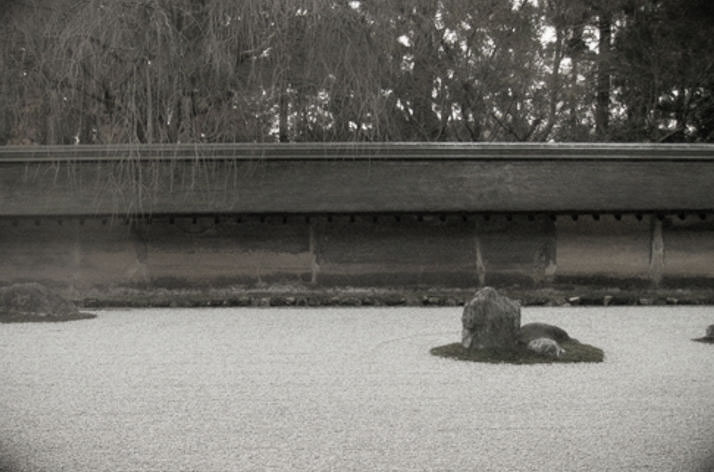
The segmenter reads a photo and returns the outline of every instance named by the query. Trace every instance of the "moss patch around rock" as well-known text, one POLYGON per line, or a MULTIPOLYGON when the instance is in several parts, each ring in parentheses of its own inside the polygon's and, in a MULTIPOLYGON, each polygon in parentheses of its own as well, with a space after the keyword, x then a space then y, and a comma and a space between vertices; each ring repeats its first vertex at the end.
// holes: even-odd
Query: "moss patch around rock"
POLYGON ((39 316, 35 314, 8 314, 0 312, 0 323, 11 323, 34 322, 60 322, 77 320, 92 319, 98 316, 92 313, 80 312, 76 314, 60 315, 39 316))
POLYGON ((467 350, 459 342, 431 348, 430 352, 435 356, 465 361, 490 363, 530 364, 553 363, 602 362, 604 358, 604 352, 596 347, 572 340, 559 343, 566 352, 558 358, 537 354, 524 348, 515 348, 511 350, 497 350, 489 349, 474 351, 467 350))

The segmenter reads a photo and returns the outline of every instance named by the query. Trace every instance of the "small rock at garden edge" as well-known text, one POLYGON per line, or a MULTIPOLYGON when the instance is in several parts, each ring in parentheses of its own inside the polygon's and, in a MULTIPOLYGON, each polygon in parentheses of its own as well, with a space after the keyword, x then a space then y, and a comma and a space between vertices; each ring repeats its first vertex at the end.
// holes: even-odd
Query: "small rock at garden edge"
POLYGON ((707 343, 714 344, 714 324, 708 326, 705 331, 705 336, 700 338, 692 339, 695 341, 707 343))

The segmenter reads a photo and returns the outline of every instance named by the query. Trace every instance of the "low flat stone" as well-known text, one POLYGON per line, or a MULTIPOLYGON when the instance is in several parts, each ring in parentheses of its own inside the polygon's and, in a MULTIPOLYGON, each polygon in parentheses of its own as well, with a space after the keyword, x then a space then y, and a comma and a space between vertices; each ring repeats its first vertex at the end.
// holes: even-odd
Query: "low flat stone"
POLYGON ((550 338, 541 337, 543 338, 537 338, 532 340, 527 343, 527 349, 538 354, 559 358, 562 354, 566 352, 556 341, 550 338))
POLYGON ((519 344, 528 345, 533 340, 541 338, 551 339, 557 342, 572 340, 565 330, 554 325, 538 322, 533 322, 521 326, 516 335, 516 339, 519 344))

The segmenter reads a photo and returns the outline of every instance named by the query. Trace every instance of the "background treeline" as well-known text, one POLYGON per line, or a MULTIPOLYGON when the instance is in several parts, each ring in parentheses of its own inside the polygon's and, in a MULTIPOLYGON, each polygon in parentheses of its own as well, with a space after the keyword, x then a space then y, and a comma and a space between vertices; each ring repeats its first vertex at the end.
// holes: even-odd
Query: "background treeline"
POLYGON ((327 141, 714 141, 714 3, 710 0, 283 0, 3 0, 0 9, 0 144, 327 141))

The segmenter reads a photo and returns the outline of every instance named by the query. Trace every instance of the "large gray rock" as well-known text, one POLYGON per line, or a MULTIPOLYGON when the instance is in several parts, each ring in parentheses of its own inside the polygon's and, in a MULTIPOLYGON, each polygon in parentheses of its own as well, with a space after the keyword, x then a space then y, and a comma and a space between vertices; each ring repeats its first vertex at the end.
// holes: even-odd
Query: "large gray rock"
POLYGON ((490 287, 486 287, 479 290, 471 301, 465 305, 462 316, 462 345, 467 349, 509 349, 514 347, 515 341, 521 318, 520 306, 517 302, 499 294, 496 290, 490 287))
POLYGON ((541 338, 551 339, 557 342, 567 341, 571 339, 566 331, 556 326, 539 322, 533 322, 521 326, 516 335, 517 342, 524 345, 528 345, 533 340, 541 338))

